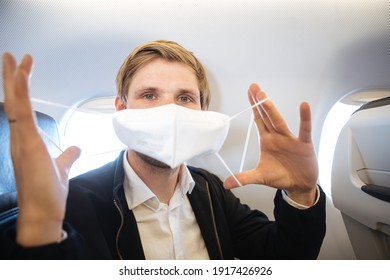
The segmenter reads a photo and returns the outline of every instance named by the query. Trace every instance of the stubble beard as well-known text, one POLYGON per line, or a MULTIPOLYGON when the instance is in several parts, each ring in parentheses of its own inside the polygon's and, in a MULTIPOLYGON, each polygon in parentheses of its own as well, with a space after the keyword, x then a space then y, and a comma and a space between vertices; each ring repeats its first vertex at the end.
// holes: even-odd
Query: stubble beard
POLYGON ((135 152, 138 156, 140 158, 146 163, 154 167, 162 169, 170 169, 172 168, 168 165, 160 161, 146 155, 138 152, 135 152))

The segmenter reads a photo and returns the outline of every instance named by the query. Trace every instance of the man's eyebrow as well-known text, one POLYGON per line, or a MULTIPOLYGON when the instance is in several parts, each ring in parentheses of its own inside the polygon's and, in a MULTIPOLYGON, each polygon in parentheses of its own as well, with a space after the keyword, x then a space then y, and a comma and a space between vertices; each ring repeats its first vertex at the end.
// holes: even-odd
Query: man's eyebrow
POLYGON ((179 93, 182 94, 190 94, 198 97, 200 96, 200 92, 198 90, 183 88, 181 89, 179 89, 179 93))
POLYGON ((135 90, 135 93, 150 92, 157 92, 160 90, 156 87, 152 87, 146 86, 144 87, 140 87, 135 90))
MULTIPOLYGON (((157 87, 150 86, 146 86, 144 87, 142 86, 134 90, 135 93, 150 92, 157 92, 162 91, 157 87)), ((200 96, 200 92, 199 91, 195 89, 185 88, 179 88, 177 92, 181 94, 190 94, 196 96, 200 96)))

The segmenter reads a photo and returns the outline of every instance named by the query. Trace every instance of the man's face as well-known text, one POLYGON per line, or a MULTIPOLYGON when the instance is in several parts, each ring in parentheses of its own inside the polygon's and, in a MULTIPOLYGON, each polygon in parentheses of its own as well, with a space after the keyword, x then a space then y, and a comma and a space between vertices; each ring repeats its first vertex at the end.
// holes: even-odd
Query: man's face
MULTIPOLYGON (((136 72, 131 81, 128 90, 127 103, 124 105, 118 96, 115 103, 117 110, 122 110, 126 108, 136 108, 138 109, 155 107, 170 104, 174 104, 197 110, 201 110, 200 93, 196 76, 193 70, 188 66, 182 63, 175 62, 171 62, 161 59, 155 59, 144 66, 136 72)), ((165 169, 171 169, 168 165, 143 154, 135 152, 144 161, 152 166, 165 169)))
POLYGON ((174 104, 186 107, 192 109, 201 110, 200 93, 196 76, 193 70, 188 66, 182 63, 176 62, 171 62, 161 59, 155 59, 144 66, 136 72, 131 81, 129 86, 127 99, 126 108, 150 108, 170 104, 174 104))

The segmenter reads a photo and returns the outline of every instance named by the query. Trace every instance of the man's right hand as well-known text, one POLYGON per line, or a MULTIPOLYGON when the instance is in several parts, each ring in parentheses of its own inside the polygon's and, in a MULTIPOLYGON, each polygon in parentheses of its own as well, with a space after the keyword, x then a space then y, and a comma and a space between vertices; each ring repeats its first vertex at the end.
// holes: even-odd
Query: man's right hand
POLYGON ((25 55, 18 67, 12 54, 6 53, 3 56, 3 83, 5 112, 9 121, 11 152, 18 196, 19 213, 17 223, 17 233, 16 240, 18 244, 27 247, 43 245, 59 241, 61 237, 63 220, 65 215, 66 202, 68 191, 68 176, 69 170, 74 161, 80 156, 80 149, 76 147, 70 147, 54 161, 50 156, 43 141, 38 132, 28 93, 29 87, 29 80, 32 69, 33 61, 31 55, 25 55))

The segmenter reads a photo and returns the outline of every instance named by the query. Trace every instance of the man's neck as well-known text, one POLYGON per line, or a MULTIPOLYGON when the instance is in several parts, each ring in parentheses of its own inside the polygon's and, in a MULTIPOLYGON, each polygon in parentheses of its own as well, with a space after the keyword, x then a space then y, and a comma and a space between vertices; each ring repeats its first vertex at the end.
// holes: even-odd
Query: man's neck
POLYGON ((180 166, 174 169, 168 168, 157 167, 150 164, 144 161, 138 154, 131 150, 128 150, 127 155, 127 159, 130 165, 135 172, 150 190, 156 195, 160 202, 168 204, 174 193, 179 177, 180 166))

